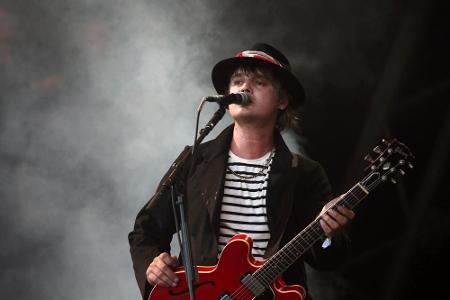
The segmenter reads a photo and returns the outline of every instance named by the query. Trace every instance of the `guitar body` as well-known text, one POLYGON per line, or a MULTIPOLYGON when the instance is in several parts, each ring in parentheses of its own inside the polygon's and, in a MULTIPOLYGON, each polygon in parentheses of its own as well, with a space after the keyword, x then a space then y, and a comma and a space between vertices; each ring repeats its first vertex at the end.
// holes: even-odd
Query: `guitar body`
MULTIPOLYGON (((228 242, 223 251, 216 266, 198 266, 197 269, 199 277, 198 281, 194 282, 195 297, 199 300, 231 299, 235 300, 260 299, 291 300, 303 300, 305 297, 305 289, 299 285, 293 285, 287 286, 279 275, 276 279, 264 293, 256 298, 251 291, 242 284, 241 280, 245 275, 253 273, 263 265, 264 261, 255 259, 251 254, 252 245, 253 243, 250 237, 244 234, 240 234, 235 236, 228 242)), ((177 287, 171 288, 166 288, 158 286, 154 287, 149 296, 148 300, 189 300, 189 289, 186 280, 183 268, 179 268, 175 271, 180 281, 177 287)))

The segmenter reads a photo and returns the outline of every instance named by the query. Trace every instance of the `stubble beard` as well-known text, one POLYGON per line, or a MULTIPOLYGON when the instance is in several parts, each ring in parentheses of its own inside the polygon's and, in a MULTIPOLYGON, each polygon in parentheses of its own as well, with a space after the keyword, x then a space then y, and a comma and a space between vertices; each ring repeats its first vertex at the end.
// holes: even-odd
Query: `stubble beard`
POLYGON ((239 124, 241 126, 248 126, 265 127, 269 125, 272 121, 274 125, 275 124, 275 120, 268 117, 263 117, 251 112, 246 112, 242 113, 238 113, 237 115, 231 117, 234 119, 235 123, 239 124))

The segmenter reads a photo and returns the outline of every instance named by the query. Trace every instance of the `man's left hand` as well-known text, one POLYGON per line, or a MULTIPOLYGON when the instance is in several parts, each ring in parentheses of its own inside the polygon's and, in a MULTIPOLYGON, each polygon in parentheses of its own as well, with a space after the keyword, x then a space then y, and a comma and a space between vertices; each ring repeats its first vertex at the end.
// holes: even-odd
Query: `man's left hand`
POLYGON ((334 209, 329 207, 335 206, 336 202, 340 200, 342 196, 334 199, 329 202, 323 207, 321 212, 319 216, 320 220, 320 224, 326 235, 326 236, 330 238, 334 236, 339 233, 348 222, 353 219, 355 215, 353 211, 343 206, 338 205, 334 209))

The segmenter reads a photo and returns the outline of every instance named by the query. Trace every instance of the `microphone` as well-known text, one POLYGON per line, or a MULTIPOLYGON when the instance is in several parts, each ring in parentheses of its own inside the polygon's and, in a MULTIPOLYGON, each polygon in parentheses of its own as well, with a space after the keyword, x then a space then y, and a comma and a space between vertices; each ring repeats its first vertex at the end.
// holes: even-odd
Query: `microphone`
POLYGON ((225 105, 227 106, 230 104, 238 104, 244 106, 250 103, 250 98, 248 94, 246 93, 241 92, 239 93, 235 93, 226 95, 222 95, 208 96, 204 99, 208 102, 215 102, 221 105, 225 105))

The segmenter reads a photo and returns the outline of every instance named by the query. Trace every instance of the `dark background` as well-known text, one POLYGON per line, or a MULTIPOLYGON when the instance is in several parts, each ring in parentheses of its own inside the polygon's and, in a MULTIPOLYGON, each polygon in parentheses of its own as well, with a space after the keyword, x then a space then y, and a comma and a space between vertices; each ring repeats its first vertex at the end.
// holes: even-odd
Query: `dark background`
MULTIPOLYGON (((357 216, 349 229, 352 246, 350 258, 339 270, 323 273, 310 270, 310 288, 317 299, 388 299, 449 298, 446 286, 450 234, 449 193, 450 112, 449 15, 444 1, 182 1, 26 1, 0 0, 0 160, 1 296, 6 299, 138 299, 138 291, 133 276, 126 235, 131 230, 135 215, 152 193, 158 181, 182 147, 192 142, 196 107, 203 96, 214 93, 210 80, 210 71, 216 62, 261 41, 273 44, 288 56, 307 93, 301 136, 287 135, 293 147, 323 164, 336 194, 344 192, 363 176, 364 156, 384 138, 396 137, 414 152, 413 169, 395 185, 385 185, 371 194, 356 210, 357 216)), ((227 124, 228 118, 215 132, 227 124)))

